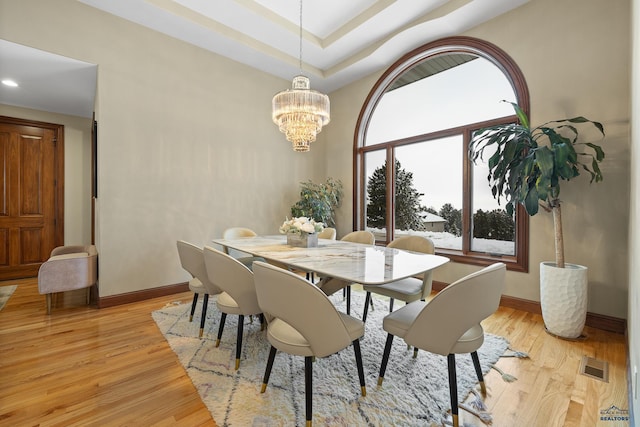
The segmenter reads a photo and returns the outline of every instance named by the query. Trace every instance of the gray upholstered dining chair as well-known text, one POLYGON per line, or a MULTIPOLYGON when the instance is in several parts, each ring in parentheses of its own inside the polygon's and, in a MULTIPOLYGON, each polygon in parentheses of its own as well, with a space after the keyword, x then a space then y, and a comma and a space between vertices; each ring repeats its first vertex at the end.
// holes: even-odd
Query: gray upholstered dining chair
POLYGON ((369 231, 361 230, 359 231, 354 231, 347 234, 339 240, 345 241, 373 245, 375 242, 375 237, 373 233, 369 231))
MULTIPOLYGON (((366 321, 369 305, 371 301, 371 293, 389 297, 389 312, 393 311, 394 299, 399 299, 407 303, 419 300, 423 300, 431 294, 432 286, 432 271, 423 274, 423 279, 411 277, 388 283, 383 285, 373 286, 362 286, 366 293, 362 320, 366 321)), ((421 236, 403 236, 395 239, 387 245, 390 248, 395 248, 404 250, 429 254, 435 254, 435 248, 433 242, 428 238, 421 236)))
POLYGON ((428 302, 415 301, 387 315, 383 321, 383 329, 388 333, 379 374, 378 385, 382 384, 394 336, 402 337, 408 345, 440 355, 447 356, 451 409, 454 426, 458 427, 458 405, 455 354, 470 353, 477 376, 483 393, 487 393, 477 351, 484 341, 484 331, 480 322, 497 310, 504 285, 506 268, 505 263, 496 263, 471 274, 449 285, 428 302))
POLYGON ((293 355, 305 357, 305 387, 306 427, 312 426, 312 385, 313 381, 312 358, 329 356, 353 344, 362 397, 367 395, 359 340, 364 334, 364 323, 360 320, 339 312, 325 294, 315 286, 294 273, 263 262, 254 262, 255 285, 259 305, 268 318, 267 337, 271 347, 265 371, 261 392, 265 393, 277 350, 293 355))
MULTIPOLYGON (((216 300, 217 307, 222 312, 215 346, 218 347, 221 339, 227 314, 238 315, 235 369, 239 368, 241 355, 244 321, 244 316, 261 314, 262 313, 258 304, 252 271, 244 264, 229 255, 209 246, 204 247, 204 258, 206 270, 210 281, 214 283, 223 291, 216 300)), ((262 314, 259 319, 264 322, 262 314)))
POLYGON ((186 241, 177 240, 177 248, 182 268, 188 272, 192 277, 188 284, 190 289, 194 294, 189 319, 192 322, 198 299, 200 294, 203 294, 203 301, 200 324, 199 335, 202 338, 206 318, 209 296, 219 294, 223 291, 216 286, 209 280, 204 262, 203 249, 186 241))
MULTIPOLYGON (((330 295, 341 289, 343 290, 343 297, 346 297, 346 310, 347 314, 350 314, 351 290, 351 283, 348 283, 343 280, 335 278, 325 277, 320 281, 319 285, 324 292, 328 295, 330 295)), ((353 231, 342 237, 340 240, 351 242, 371 245, 375 244, 375 237, 373 233, 369 231, 362 230, 360 231, 353 231)))
POLYGON ((95 245, 67 245, 57 247, 52 250, 47 261, 41 264, 38 273, 38 292, 45 295, 47 314, 51 314, 52 300, 52 294, 86 288, 86 303, 90 304, 90 288, 98 282, 98 253, 95 245))
POLYGON ((331 227, 324 227, 323 230, 318 233, 318 238, 321 239, 335 240, 336 238, 336 229, 331 227))
MULTIPOLYGON (((234 239, 246 237, 254 237, 258 235, 252 230, 248 228, 240 227, 234 227, 226 229, 223 233, 223 239, 234 239)), ((252 267, 252 263, 257 260, 260 261, 265 261, 264 258, 260 257, 251 256, 240 252, 232 255, 227 247, 223 248, 224 253, 231 255, 239 261, 244 264, 251 269, 252 267)))

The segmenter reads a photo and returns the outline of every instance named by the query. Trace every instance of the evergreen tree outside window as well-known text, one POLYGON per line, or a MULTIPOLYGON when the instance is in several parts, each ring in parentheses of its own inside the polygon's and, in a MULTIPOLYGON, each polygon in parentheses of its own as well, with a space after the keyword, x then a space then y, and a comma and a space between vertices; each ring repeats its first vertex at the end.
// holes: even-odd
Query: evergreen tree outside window
MULTIPOLYGON (((424 230, 425 227, 423 222, 421 213, 426 212, 426 207, 420 204, 420 197, 424 195, 418 192, 413 185, 413 174, 404 170, 401 166, 400 162, 396 159, 395 166, 395 220, 396 228, 400 230, 424 230)), ((378 228, 382 229, 386 227, 386 176, 387 166, 386 163, 384 165, 375 169, 372 175, 369 179, 367 190, 368 194, 367 217, 367 223, 370 228, 378 228)))
POLYGON ((474 132, 489 125, 516 122, 516 118, 501 99, 515 101, 528 112, 528 93, 524 79, 516 64, 503 51, 487 42, 466 37, 455 37, 430 43, 404 56, 383 74, 367 98, 358 122, 355 140, 355 170, 354 221, 358 229, 368 229, 374 232, 379 243, 386 243, 403 234, 425 234, 434 241, 437 253, 449 256, 453 261, 487 265, 499 260, 505 262, 511 270, 528 271, 528 215, 517 211, 512 217, 493 198, 486 180, 487 168, 484 164, 473 165, 468 156, 468 144, 474 132), (392 173, 387 173, 386 168, 390 163, 396 166, 392 173))

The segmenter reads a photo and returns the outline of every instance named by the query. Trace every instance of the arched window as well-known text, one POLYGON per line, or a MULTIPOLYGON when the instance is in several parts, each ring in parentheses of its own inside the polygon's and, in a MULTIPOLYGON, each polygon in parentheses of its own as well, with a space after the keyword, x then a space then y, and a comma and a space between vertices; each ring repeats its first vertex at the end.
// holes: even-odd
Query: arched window
POLYGON ((520 206, 512 218, 492 196, 487 179, 487 165, 471 163, 468 154, 468 143, 475 132, 483 127, 517 121, 510 104, 501 101, 517 102, 525 112, 529 114, 529 94, 523 75, 511 58, 496 46, 478 39, 466 37, 453 37, 432 42, 405 55, 386 71, 371 90, 360 113, 355 135, 354 202, 354 223, 359 228, 373 231, 378 242, 387 243, 399 235, 410 234, 425 234, 434 241, 437 253, 449 256, 453 261, 483 265, 499 261, 505 262, 511 270, 528 271, 528 216, 520 206))

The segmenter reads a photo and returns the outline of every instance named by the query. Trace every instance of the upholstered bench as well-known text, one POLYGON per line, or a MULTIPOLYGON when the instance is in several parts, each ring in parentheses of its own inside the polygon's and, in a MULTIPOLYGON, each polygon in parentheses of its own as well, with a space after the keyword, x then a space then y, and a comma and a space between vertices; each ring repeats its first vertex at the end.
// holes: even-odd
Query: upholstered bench
POLYGON ((47 314, 50 314, 51 310, 52 294, 60 292, 68 291, 85 288, 87 289, 87 305, 90 301, 90 287, 97 283, 97 258, 98 254, 95 245, 89 245, 83 246, 77 245, 72 246, 61 246, 53 249, 48 260, 41 265, 38 275, 38 289, 40 294, 46 295, 47 314))

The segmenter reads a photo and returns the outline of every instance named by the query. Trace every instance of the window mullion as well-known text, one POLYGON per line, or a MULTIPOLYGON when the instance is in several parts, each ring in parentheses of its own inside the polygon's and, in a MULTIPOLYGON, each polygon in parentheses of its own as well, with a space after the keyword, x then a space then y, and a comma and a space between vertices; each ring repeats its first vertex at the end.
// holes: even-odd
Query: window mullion
POLYGON ((387 228, 385 245, 394 239, 395 233, 395 178, 396 174, 395 167, 395 153, 393 147, 388 146, 386 152, 387 156, 386 197, 386 224, 387 228))
POLYGON ((462 252, 467 255, 471 249, 472 221, 472 165, 468 155, 468 148, 470 140, 470 132, 468 129, 462 133, 462 151, 463 172, 462 207, 462 252))

